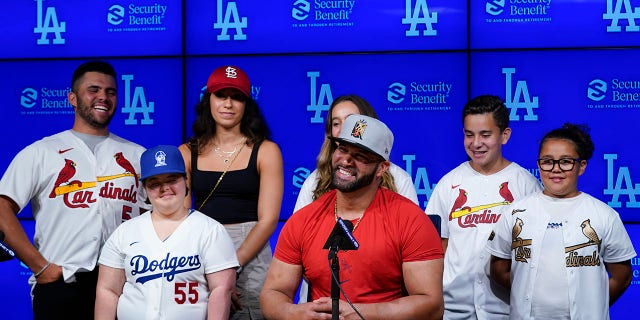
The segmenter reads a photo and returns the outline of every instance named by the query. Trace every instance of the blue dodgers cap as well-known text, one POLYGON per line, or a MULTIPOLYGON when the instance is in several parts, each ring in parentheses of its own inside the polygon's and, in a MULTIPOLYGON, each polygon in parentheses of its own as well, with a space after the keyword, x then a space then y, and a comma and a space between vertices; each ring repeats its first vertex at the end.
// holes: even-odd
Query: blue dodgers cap
POLYGON ((141 180, 144 180, 150 177, 162 174, 179 174, 186 175, 186 172, 183 158, 178 148, 171 145, 159 145, 145 151, 141 156, 140 165, 141 163, 141 180))
POLYGON ((377 119, 368 116, 356 114, 350 114, 345 120, 342 126, 341 131, 338 137, 328 137, 332 140, 352 144, 377 155, 388 161, 393 144, 394 138, 392 132, 384 123, 377 119))

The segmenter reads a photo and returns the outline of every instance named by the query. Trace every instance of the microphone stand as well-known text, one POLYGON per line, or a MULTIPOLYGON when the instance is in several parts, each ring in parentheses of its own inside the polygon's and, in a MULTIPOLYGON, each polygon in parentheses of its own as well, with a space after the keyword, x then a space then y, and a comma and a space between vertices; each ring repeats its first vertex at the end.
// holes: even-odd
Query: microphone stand
POLYGON ((332 320, 339 320, 339 310, 340 290, 339 285, 340 277, 339 273, 340 269, 338 257, 338 253, 339 249, 336 245, 335 252, 331 259, 331 269, 333 276, 332 277, 331 288, 332 310, 332 320))

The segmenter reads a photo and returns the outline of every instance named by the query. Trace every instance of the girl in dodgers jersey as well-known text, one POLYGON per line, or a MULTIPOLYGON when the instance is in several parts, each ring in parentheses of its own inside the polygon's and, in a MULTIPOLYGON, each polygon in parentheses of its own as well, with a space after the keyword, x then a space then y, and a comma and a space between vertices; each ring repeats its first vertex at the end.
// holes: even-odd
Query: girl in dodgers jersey
POLYGON ((488 237, 496 222, 507 212, 503 210, 509 203, 541 188, 539 182, 526 170, 517 164, 502 157, 502 146, 508 142, 511 133, 508 110, 500 98, 496 96, 482 95, 471 100, 463 107, 464 147, 470 160, 463 163, 448 173, 439 181, 432 194, 425 210, 427 214, 438 214, 441 218, 441 235, 443 247, 445 251, 443 285, 445 308, 444 319, 485 319, 490 320, 509 318, 508 292, 489 279, 489 256, 484 249, 488 237))
POLYGON ((631 282, 631 266, 630 259, 636 255, 622 222, 617 212, 599 200, 578 190, 578 179, 585 171, 587 164, 593 153, 594 147, 585 127, 566 124, 561 128, 553 130, 545 135, 540 145, 538 164, 544 190, 517 201, 510 206, 489 238, 487 249, 491 254, 491 276, 505 287, 511 289, 511 319, 609 319, 609 307, 624 291, 631 282))
POLYGON ((102 319, 143 319, 229 319, 231 293, 235 285, 236 274, 235 268, 239 266, 232 241, 224 227, 216 221, 195 210, 183 207, 187 193, 184 162, 177 147, 162 145, 146 150, 141 157, 141 179, 152 206, 152 210, 121 225, 106 242, 99 260, 100 268, 96 300, 95 319, 102 319))

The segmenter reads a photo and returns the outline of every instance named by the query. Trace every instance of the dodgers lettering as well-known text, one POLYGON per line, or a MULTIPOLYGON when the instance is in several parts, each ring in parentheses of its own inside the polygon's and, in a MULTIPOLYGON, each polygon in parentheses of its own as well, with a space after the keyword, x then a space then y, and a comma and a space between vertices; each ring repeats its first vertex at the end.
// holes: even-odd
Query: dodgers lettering
POLYGON ((130 264, 133 268, 130 275, 136 276, 134 275, 143 274, 148 272, 163 271, 168 281, 172 281, 176 273, 181 273, 176 271, 178 268, 188 268, 191 270, 199 268, 202 265, 199 259, 199 255, 184 257, 185 256, 177 257, 171 257, 169 252, 166 257, 160 261, 154 260, 149 261, 147 257, 143 255, 139 255, 135 256, 131 259, 130 264))

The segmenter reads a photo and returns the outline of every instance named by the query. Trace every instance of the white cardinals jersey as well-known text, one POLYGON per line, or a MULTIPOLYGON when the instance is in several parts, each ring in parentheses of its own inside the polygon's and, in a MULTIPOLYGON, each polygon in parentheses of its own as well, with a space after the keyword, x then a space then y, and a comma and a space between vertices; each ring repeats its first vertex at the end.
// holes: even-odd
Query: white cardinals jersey
POLYGON ((443 286, 445 305, 445 319, 495 319, 508 318, 509 309, 507 292, 491 282, 489 275, 489 257, 484 248, 492 229, 503 213, 503 209, 513 201, 533 192, 541 190, 541 185, 535 177, 516 163, 512 163, 500 171, 490 175, 483 175, 471 168, 469 162, 464 162, 444 176, 437 184, 426 207, 426 213, 441 216, 441 238, 448 238, 448 244, 445 254, 444 263, 443 286))
POLYGON ((539 268, 541 257, 546 251, 542 244, 552 218, 553 207, 569 202, 568 210, 563 212, 560 226, 562 230, 565 266, 569 292, 548 294, 567 297, 571 319, 609 319, 609 278, 604 263, 622 262, 633 258, 636 254, 629 237, 617 212, 596 198, 584 193, 569 199, 558 199, 549 197, 540 192, 517 201, 507 208, 486 246, 488 252, 497 257, 511 260, 511 319, 533 319, 531 312, 532 306, 534 287, 543 284, 538 276, 548 271, 539 268))
MULTIPOLYGON (((34 245, 48 261, 63 267, 63 279, 69 283, 75 280, 74 273, 78 271, 92 271, 95 267, 101 247, 113 230, 124 221, 138 215, 149 206, 144 203, 146 195, 138 178, 140 171, 139 160, 144 148, 112 134, 97 144, 93 153, 83 141, 68 130, 52 136, 46 137, 26 147, 13 159, 0 182, 0 193, 12 199, 22 209, 30 202, 36 224, 34 239, 34 245)), ((32 276, 29 282, 33 285, 35 281, 32 276)))
POLYGON ((126 279, 122 293, 118 300, 117 317, 122 320, 131 319, 206 319, 209 288, 206 279, 207 274, 239 266, 233 242, 223 226, 213 219, 197 211, 192 211, 189 215, 164 242, 158 238, 151 220, 152 211, 122 224, 106 242, 98 263, 113 268, 124 269, 126 279))

